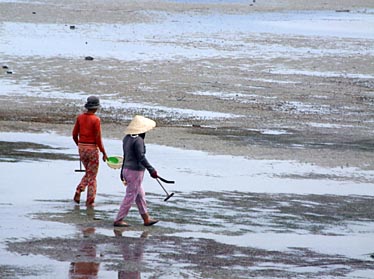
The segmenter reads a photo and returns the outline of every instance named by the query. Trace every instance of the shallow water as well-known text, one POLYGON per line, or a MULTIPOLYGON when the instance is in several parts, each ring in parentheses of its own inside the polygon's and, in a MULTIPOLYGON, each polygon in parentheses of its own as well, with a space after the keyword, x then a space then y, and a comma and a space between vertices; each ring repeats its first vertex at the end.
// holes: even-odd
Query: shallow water
MULTIPOLYGON (((225 274, 222 260, 238 279, 250 276, 268 277, 270 268, 278 270, 274 278, 283 278, 289 272, 314 278, 323 270, 326 276, 336 275, 342 267, 345 275, 358 271, 362 278, 370 278, 370 255, 373 251, 374 241, 374 220, 371 214, 374 191, 371 183, 373 172, 350 168, 329 169, 296 162, 278 161, 258 161, 232 156, 215 156, 200 152, 153 145, 147 147, 148 158, 156 167, 160 175, 176 181, 176 185, 164 184, 167 189, 176 195, 168 202, 161 201, 165 195, 160 187, 147 174, 144 182, 151 214, 162 220, 156 227, 144 229, 135 208, 130 212, 128 220, 134 226, 127 230, 116 232, 111 225, 123 196, 124 189, 119 180, 118 171, 111 169, 102 163, 99 172, 97 205, 93 211, 74 204, 71 199, 81 174, 73 172, 79 167, 78 161, 54 160, 39 160, 35 157, 15 162, 0 162, 2 181, 0 203, 1 226, 0 235, 0 274, 9 274, 10 269, 23 278, 49 278, 53 273, 55 278, 65 278, 80 261, 90 264, 90 270, 99 274, 101 278, 112 278, 120 273, 135 271, 147 279, 155 275, 152 269, 161 270, 158 278, 197 277, 216 278, 211 267, 218 265, 215 269, 225 274), (264 263, 264 257, 253 258, 250 268, 241 257, 252 257, 262 253, 268 260, 264 263), (210 257, 209 261, 204 263, 196 256, 202 252, 210 257), (186 255, 186 246, 201 252, 186 255), (123 245, 124 252, 117 251, 118 240, 123 245), (123 257, 130 257, 130 262, 123 262, 123 257), (163 270, 173 262, 173 269, 163 270), (284 255, 279 260, 277 253, 284 255)), ((52 134, 1 133, 1 141, 38 143, 56 149, 59 154, 63 148, 66 155, 76 156, 76 149, 70 138, 52 134)), ((104 141, 109 154, 120 154, 120 140, 108 140, 104 141)))
MULTIPOLYGON (((336 53, 342 51, 328 48, 318 49, 314 47, 292 48, 279 44, 253 44, 247 39, 259 34, 316 37, 335 37, 339 40, 352 38, 359 39, 374 39, 374 16, 367 12, 354 11, 350 13, 340 13, 332 12, 294 12, 272 13, 256 13, 244 15, 236 15, 214 14, 209 15, 183 14, 172 15, 160 14, 165 19, 147 24, 82 24, 72 31, 67 24, 39 24, 12 22, 5 22, 0 25, 2 50, 2 55, 21 56, 64 57, 83 57, 88 55, 104 58, 113 58, 128 61, 145 61, 175 59, 197 59, 217 57, 251 57, 272 56, 280 57, 308 56, 329 52, 336 53)), ((354 48, 343 50, 343 54, 368 52, 368 48, 362 47, 358 49, 356 44, 354 48)))

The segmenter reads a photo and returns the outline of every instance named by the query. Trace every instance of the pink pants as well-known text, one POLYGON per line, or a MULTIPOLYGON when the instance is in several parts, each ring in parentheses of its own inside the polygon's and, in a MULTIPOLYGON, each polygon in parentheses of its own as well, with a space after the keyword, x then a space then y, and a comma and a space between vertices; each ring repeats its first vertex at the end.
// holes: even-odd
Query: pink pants
POLYGON ((121 221, 127 216, 132 205, 135 202, 138 208, 140 214, 144 214, 147 213, 147 206, 145 198, 145 194, 144 190, 142 186, 142 182, 144 177, 144 171, 138 171, 127 169, 123 169, 123 176, 127 182, 126 194, 121 204, 119 211, 115 220, 115 222, 121 221))
POLYGON ((88 187, 86 204, 90 205, 94 203, 96 195, 97 187, 96 177, 98 172, 99 164, 99 152, 96 146, 87 146, 79 145, 79 152, 80 158, 86 170, 85 174, 75 191, 80 193, 85 191, 86 187, 88 187))

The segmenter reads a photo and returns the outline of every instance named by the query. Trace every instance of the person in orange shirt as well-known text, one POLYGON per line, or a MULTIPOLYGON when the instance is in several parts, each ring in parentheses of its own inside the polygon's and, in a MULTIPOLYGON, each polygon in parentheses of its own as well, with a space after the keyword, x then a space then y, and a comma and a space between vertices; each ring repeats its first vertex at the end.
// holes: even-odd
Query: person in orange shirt
POLYGON ((99 150, 103 154, 102 158, 104 162, 108 159, 102 140, 101 133, 101 127, 100 118, 94 114, 100 106, 99 98, 95 96, 89 96, 87 100, 85 107, 87 111, 79 115, 76 120, 74 128, 72 132, 73 139, 78 147, 80 159, 86 170, 85 174, 76 188, 76 191, 73 199, 76 203, 80 203, 81 192, 85 191, 86 187, 88 188, 87 193, 86 206, 94 206, 97 188, 96 176, 97 176, 99 164, 99 150))

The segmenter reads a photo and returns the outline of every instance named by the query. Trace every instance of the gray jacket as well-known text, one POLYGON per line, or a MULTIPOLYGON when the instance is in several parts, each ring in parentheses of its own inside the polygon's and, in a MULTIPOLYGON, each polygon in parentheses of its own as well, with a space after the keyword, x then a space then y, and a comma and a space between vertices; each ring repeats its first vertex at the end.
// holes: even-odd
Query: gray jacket
POLYGON ((145 157, 146 150, 143 138, 137 135, 134 136, 130 135, 126 135, 123 140, 123 157, 124 159, 121 172, 121 180, 122 178, 122 173, 124 168, 141 171, 147 169, 151 174, 155 170, 145 157))

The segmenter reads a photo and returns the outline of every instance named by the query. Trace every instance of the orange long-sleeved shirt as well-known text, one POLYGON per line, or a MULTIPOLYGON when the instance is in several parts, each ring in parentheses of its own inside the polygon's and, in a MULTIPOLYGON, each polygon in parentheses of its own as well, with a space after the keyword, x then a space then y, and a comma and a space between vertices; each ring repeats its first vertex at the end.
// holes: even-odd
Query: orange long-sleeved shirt
POLYGON ((96 144, 101 152, 105 154, 105 150, 102 142, 101 131, 101 127, 100 118, 93 113, 88 112, 79 115, 76 120, 76 122, 72 133, 73 139, 76 144, 81 143, 96 144))

